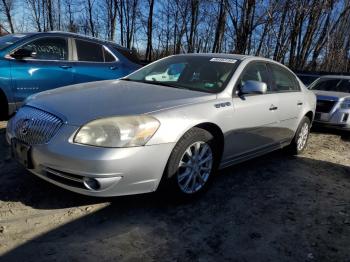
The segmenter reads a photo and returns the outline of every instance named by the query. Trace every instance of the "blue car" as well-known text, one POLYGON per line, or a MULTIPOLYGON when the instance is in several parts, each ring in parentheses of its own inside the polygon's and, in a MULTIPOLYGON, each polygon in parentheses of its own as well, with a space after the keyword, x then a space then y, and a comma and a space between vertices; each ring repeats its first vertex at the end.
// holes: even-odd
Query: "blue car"
POLYGON ((94 81, 120 78, 134 71, 140 67, 138 60, 133 52, 114 43, 100 40, 71 33, 59 32, 47 32, 43 33, 35 33, 13 34, 0 37, 0 116, 3 120, 15 112, 29 95, 50 89, 73 84, 94 81))

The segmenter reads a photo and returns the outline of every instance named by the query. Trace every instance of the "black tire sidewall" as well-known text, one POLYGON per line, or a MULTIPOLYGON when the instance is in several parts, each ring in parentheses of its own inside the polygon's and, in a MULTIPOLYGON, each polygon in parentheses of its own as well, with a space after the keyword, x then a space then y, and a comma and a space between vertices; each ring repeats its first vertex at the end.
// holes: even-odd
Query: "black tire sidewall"
POLYGON ((308 139, 309 139, 311 123, 309 119, 310 118, 308 118, 304 116, 301 121, 299 125, 292 143, 293 150, 295 154, 301 154, 307 147, 308 139), (306 142, 304 146, 301 150, 298 149, 297 140, 298 142, 299 135, 303 126, 306 122, 308 125, 308 133, 306 142))
POLYGON ((213 136, 210 132, 200 128, 193 128, 184 134, 175 146, 169 158, 162 180, 162 188, 165 188, 167 193, 171 192, 184 198, 187 198, 198 195, 205 191, 211 183, 213 176, 213 174, 217 168, 218 164, 218 150, 217 145, 213 136), (213 166, 211 172, 207 181, 203 187, 198 191, 192 194, 188 194, 182 191, 179 186, 177 181, 178 167, 180 161, 185 151, 188 147, 194 143, 201 141, 207 143, 211 149, 213 154, 213 166))

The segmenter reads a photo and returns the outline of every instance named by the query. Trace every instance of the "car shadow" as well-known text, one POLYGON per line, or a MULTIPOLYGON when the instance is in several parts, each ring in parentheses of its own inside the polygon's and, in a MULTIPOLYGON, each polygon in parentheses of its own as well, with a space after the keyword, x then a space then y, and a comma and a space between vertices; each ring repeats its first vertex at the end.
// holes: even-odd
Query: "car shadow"
POLYGON ((66 208, 97 203, 106 201, 96 198, 86 197, 75 194, 52 185, 33 175, 22 166, 11 158, 10 148, 5 139, 5 128, 0 128, 0 201, 20 202, 28 206, 39 209, 44 209, 48 208, 52 209, 61 208, 66 208))
POLYGON ((314 125, 311 130, 311 132, 315 133, 324 134, 330 134, 340 136, 340 138, 344 141, 350 141, 350 132, 349 130, 333 129, 335 128, 326 127, 315 125, 314 125))
MULTIPOLYGON (((5 261, 135 261, 221 261, 225 260, 246 261, 304 261, 309 259, 343 261, 347 256, 350 243, 350 226, 343 226, 349 223, 350 206, 348 202, 350 195, 350 167, 343 165, 301 157, 289 156, 280 150, 265 156, 219 171, 211 188, 197 199, 186 202, 156 194, 100 199, 82 196, 58 188, 27 174, 23 169, 11 160, 1 157, 1 201, 19 202, 37 209, 58 209, 96 203, 109 202, 108 206, 65 224, 26 242, 3 255, 0 260, 5 261)), ((2 137, 0 150, 4 150, 2 137)))

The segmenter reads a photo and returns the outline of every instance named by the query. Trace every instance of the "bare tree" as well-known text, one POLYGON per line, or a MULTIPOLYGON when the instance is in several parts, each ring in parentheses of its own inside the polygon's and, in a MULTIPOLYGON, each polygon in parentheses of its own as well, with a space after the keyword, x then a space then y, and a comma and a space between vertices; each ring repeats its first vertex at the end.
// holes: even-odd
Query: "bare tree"
POLYGON ((1 11, 5 14, 9 28, 10 28, 10 32, 13 33, 15 32, 14 27, 12 15, 13 8, 14 4, 14 0, 1 0, 1 11))
POLYGON ((87 10, 88 18, 90 29, 91 34, 94 38, 96 35, 95 28, 94 17, 93 19, 93 14, 94 2, 96 1, 91 0, 87 0, 87 8, 86 8, 87 10))
POLYGON ((39 0, 26 0, 28 6, 31 11, 35 23, 36 29, 37 31, 42 32, 43 28, 42 29, 41 18, 42 20, 41 14, 42 16, 41 7, 42 9, 41 1, 39 0))
POLYGON ((47 14, 49 30, 53 31, 54 29, 54 24, 53 11, 53 7, 52 0, 44 0, 46 1, 46 5, 47 11, 46 9, 47 14))
POLYGON ((227 0, 220 0, 220 5, 219 9, 218 20, 215 32, 215 36, 213 45, 212 50, 212 52, 220 52, 224 34, 225 33, 225 29, 227 12, 228 8, 227 7, 227 0))
POLYGON ((152 59, 152 43, 153 19, 154 1, 155 0, 148 0, 149 4, 149 10, 147 24, 147 43, 146 52, 145 56, 148 61, 151 61, 152 59))
POLYGON ((197 32, 198 21, 199 11, 199 7, 200 1, 198 0, 191 0, 191 17, 190 30, 188 42, 188 52, 192 52, 194 51, 195 43, 195 36, 197 32))
MULTIPOLYGON (((126 46, 127 48, 131 48, 135 31, 137 10, 139 2, 138 0, 126 0, 123 6, 122 13, 121 11, 121 16, 125 17, 125 22, 126 46)), ((121 35, 122 33, 123 32, 121 28, 121 35)), ((121 42, 123 45, 122 41, 121 42)))

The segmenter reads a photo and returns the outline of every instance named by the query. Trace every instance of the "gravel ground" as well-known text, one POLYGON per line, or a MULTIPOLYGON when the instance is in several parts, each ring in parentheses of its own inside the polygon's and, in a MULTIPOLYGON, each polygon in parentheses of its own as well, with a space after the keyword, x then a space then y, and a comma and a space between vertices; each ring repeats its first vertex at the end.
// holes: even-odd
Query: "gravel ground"
POLYGON ((280 151, 226 169, 219 172, 210 190, 200 198, 188 203, 182 203, 153 194, 129 197, 120 197, 112 199, 98 199, 78 195, 53 186, 29 174, 18 164, 11 160, 4 138, 6 122, 1 122, 0 130, 0 261, 139 261, 280 261, 350 261, 350 134, 325 130, 317 130, 312 133, 307 151, 301 157, 291 157, 280 151))

